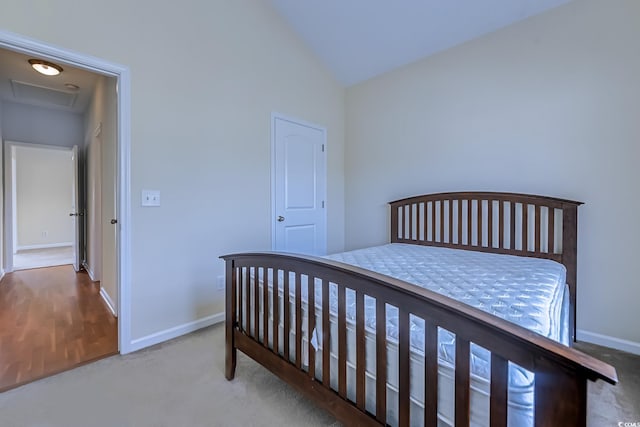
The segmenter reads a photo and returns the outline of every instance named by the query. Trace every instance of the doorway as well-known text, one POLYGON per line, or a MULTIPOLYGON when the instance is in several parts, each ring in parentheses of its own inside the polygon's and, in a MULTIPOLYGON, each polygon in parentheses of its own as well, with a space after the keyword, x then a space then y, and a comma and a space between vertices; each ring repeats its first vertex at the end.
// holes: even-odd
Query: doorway
POLYGON ((5 202, 6 210, 5 265, 5 272, 70 264, 79 270, 81 217, 78 211, 78 150, 76 146, 70 148, 5 141, 5 202))
MULTIPOLYGON (((108 220, 113 220, 115 272, 113 272, 116 295, 112 300, 113 310, 118 316, 118 351, 123 354, 131 351, 130 312, 130 279, 131 275, 130 256, 130 174, 129 170, 130 144, 130 75, 127 67, 97 58, 50 45, 12 33, 0 31, 0 48, 40 58, 49 61, 94 73, 113 79, 117 93, 115 100, 116 109, 115 114, 116 126, 113 130, 115 143, 113 154, 115 162, 114 169, 115 216, 108 220)), ((5 228, 2 238, 7 237, 5 228)))

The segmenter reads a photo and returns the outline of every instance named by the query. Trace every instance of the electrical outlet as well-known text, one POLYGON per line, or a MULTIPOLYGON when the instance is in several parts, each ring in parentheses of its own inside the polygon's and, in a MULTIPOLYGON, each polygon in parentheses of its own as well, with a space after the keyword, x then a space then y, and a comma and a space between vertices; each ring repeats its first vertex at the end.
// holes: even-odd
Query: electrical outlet
POLYGON ((217 277, 217 289, 220 290, 224 290, 225 288, 225 277, 221 275, 217 277))
POLYGON ((144 206, 156 206, 154 207, 160 206, 160 190, 142 190, 141 195, 141 205, 144 206))

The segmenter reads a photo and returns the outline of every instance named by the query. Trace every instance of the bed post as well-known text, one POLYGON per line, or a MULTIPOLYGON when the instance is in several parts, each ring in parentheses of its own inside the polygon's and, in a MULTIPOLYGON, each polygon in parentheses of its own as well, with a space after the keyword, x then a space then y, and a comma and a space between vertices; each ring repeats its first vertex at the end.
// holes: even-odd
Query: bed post
POLYGON ((232 380, 235 374, 237 353, 234 336, 236 313, 236 285, 235 270, 233 260, 230 259, 225 262, 226 272, 225 311, 225 339, 226 343, 225 366, 225 375, 228 380, 232 380))
POLYGON ((398 206, 394 203, 390 204, 391 213, 390 242, 394 243, 398 241, 398 206))
POLYGON ((577 209, 580 203, 576 202, 571 204, 565 204, 562 209, 563 211, 563 219, 562 224, 563 228, 562 235, 562 260, 567 269, 566 278, 570 293, 571 312, 570 315, 570 325, 571 341, 576 342, 576 320, 577 313, 576 309, 577 295, 577 236, 577 209))

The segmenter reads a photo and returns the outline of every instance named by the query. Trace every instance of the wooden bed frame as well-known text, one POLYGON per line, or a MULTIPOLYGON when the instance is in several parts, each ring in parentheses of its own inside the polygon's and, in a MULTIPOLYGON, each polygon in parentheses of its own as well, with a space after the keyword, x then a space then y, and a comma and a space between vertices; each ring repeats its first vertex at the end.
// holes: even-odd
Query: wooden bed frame
MULTIPOLYGON (((388 371, 385 303, 399 309, 398 364, 398 425, 407 426, 410 421, 410 353, 409 314, 425 319, 424 394, 424 426, 437 425, 438 385, 438 359, 437 326, 444 328, 456 334, 455 379, 455 426, 468 426, 470 419, 470 342, 479 345, 491 351, 490 398, 490 426, 507 426, 508 362, 514 362, 535 374, 534 426, 586 426, 587 382, 602 379, 612 384, 617 382, 616 370, 608 364, 507 321, 436 293, 378 273, 318 257, 268 252, 234 254, 221 257, 226 261, 226 378, 234 379, 238 349, 267 368, 348 425, 387 425, 387 385, 388 371), (322 319, 322 348, 330 348, 329 286, 334 283, 338 290, 337 335, 337 388, 330 385, 330 351, 322 351, 322 375, 316 375, 315 348, 303 339, 301 287, 320 281, 322 285, 322 308, 316 307, 314 292, 308 292, 308 331, 314 330, 317 315, 322 319), (375 298, 376 310, 376 406, 372 414, 365 409, 365 336, 364 296, 375 298), (355 401, 347 397, 347 328, 345 294, 348 288, 356 294, 355 334, 356 338, 355 401), (274 289, 280 286, 285 296, 295 289, 295 311, 279 310, 278 292, 261 291, 260 274, 272 278, 274 289), (285 331, 295 331, 295 340, 272 325, 283 323, 285 331), (303 351, 308 353, 308 364, 303 363, 303 351), (270 325, 269 306, 275 318, 270 325)), ((391 241, 552 259, 565 265, 571 296, 571 334, 575 337, 577 209, 581 202, 524 194, 477 192, 461 192, 425 195, 391 202, 391 241)))

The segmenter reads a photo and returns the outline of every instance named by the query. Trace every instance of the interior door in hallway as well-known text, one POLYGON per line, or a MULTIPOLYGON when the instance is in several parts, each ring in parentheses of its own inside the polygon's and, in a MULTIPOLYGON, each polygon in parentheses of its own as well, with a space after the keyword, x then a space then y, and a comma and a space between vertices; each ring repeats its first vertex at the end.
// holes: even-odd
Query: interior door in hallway
POLYGON ((307 254, 322 255, 326 253, 327 240, 326 221, 326 131, 322 128, 274 115, 272 123, 273 158, 272 162, 273 174, 273 246, 273 250, 307 254))
POLYGON ((116 80, 112 78, 105 78, 105 95, 104 99, 105 121, 102 128, 101 139, 102 207, 102 272, 101 285, 111 298, 112 308, 117 314, 119 297, 118 292, 117 236, 119 226, 117 212, 117 128, 117 101, 116 80))
POLYGON ((72 152, 72 166, 73 170, 72 191, 72 211, 70 214, 73 219, 73 223, 74 235, 72 249, 73 247, 73 267, 76 272, 80 271, 83 255, 81 248, 82 248, 81 236, 83 217, 84 214, 79 201, 79 174, 78 169, 79 165, 78 156, 78 147, 73 145, 72 152))

